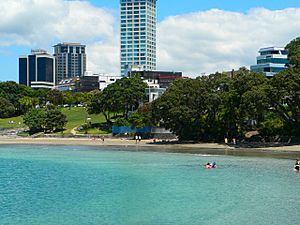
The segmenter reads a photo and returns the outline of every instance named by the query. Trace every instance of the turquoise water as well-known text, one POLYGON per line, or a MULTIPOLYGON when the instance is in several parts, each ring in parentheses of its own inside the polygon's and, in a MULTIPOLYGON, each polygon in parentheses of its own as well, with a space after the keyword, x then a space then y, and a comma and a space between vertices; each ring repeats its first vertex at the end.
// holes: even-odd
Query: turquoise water
POLYGON ((92 224, 108 225, 112 224, 137 225, 181 224, 228 225, 240 225, 267 224, 277 225, 298 223, 300 219, 300 196, 299 192, 300 182, 300 174, 292 172, 293 161, 279 159, 197 155, 123 151, 111 148, 77 147, 45 146, 1 146, 0 151, 0 224, 44 225, 53 224, 73 225, 92 224), (219 164, 219 168, 214 170, 204 170, 201 165, 209 161, 215 161, 219 164))

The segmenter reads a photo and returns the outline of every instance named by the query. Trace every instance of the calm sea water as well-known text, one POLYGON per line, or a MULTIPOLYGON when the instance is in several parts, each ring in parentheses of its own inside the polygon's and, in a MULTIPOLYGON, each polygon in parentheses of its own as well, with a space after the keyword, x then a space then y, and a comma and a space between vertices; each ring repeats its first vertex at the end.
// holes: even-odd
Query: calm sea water
POLYGON ((120 151, 112 148, 74 147, 48 146, 1 146, 0 151, 0 224, 45 225, 52 224, 74 225, 78 224, 120 225, 142 225, 176 224, 189 225, 197 224, 212 225, 241 225, 266 224, 270 225, 297 224, 300 219, 300 173, 294 173, 291 169, 294 162, 290 160, 221 156, 213 156, 146 152, 120 151), (214 170, 206 170, 201 166, 209 161, 215 161, 219 164, 219 168, 214 170))

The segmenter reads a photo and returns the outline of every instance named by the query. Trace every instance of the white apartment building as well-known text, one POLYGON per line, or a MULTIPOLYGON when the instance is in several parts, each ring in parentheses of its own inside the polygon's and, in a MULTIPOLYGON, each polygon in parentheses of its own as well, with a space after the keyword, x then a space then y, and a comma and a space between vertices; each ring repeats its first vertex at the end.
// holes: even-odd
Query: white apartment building
POLYGON ((109 85, 116 82, 118 80, 122 78, 122 76, 116 76, 110 75, 98 74, 99 78, 99 89, 102 91, 109 85))
POLYGON ((284 47, 268 47, 266 48, 261 48, 259 51, 259 56, 257 56, 257 64, 250 67, 250 70, 258 73, 262 73, 266 75, 267 77, 271 77, 277 73, 287 68, 287 64, 289 63, 288 54, 284 47))

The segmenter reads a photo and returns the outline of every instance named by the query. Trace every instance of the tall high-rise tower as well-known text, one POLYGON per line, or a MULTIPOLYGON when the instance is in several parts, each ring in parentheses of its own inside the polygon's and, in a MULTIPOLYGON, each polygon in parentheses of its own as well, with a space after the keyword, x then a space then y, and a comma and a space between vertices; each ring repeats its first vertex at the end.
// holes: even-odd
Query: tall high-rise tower
POLYGON ((138 66, 143 68, 143 70, 156 70, 156 0, 120 0, 121 14, 121 44, 121 75, 126 77, 126 70, 132 66, 138 66))
POLYGON ((56 83, 60 82, 62 80, 78 76, 80 77, 83 76, 86 71, 86 58, 85 45, 81 45, 80 43, 60 43, 54 46, 54 55, 56 59, 56 74, 57 76, 56 83))

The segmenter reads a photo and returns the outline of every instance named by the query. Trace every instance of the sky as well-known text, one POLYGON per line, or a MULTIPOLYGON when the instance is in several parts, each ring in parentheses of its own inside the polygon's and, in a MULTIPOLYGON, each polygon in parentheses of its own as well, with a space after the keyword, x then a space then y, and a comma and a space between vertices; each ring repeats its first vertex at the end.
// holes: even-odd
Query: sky
MULTIPOLYGON (((294 0, 183 0, 157 0, 157 15, 158 19, 157 30, 157 69, 161 70, 182 71, 185 76, 195 77, 202 74, 225 71, 255 64, 255 58, 260 47, 284 46, 290 41, 300 35, 300 0, 294 0)), ((88 1, 46 0, 0 0, 0 9, 2 13, 0 21, 0 81, 13 80, 18 81, 18 56, 29 54, 31 49, 40 48, 53 52, 52 46, 60 42, 80 42, 87 45, 87 70, 97 73, 114 74, 119 75, 119 0, 92 0, 88 1)))

